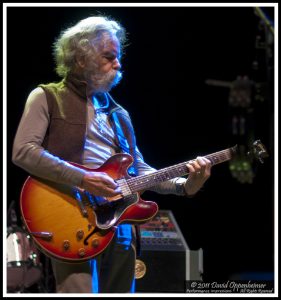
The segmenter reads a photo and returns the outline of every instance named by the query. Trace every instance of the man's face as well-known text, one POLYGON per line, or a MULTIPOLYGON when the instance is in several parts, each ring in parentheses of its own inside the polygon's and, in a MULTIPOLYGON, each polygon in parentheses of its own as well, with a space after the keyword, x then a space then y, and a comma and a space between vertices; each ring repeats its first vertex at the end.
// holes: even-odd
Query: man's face
POLYGON ((105 38, 97 49, 97 56, 93 57, 88 57, 84 69, 84 75, 91 89, 93 89, 95 93, 100 92, 107 92, 114 86, 118 84, 122 77, 122 73, 119 71, 121 67, 119 60, 120 51, 120 47, 119 42, 116 37, 105 38))

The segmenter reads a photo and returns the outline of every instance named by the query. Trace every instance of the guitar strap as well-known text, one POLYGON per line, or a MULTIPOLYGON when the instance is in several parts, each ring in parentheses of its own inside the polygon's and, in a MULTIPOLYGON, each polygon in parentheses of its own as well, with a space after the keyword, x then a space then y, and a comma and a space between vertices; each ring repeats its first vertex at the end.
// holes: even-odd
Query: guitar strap
POLYGON ((136 140, 134 131, 132 123, 128 113, 118 104, 114 101, 110 94, 106 93, 98 96, 99 98, 103 97, 107 98, 108 104, 107 112, 109 115, 112 126, 117 139, 117 142, 121 152, 130 154, 133 157, 134 161, 128 170, 130 176, 138 176, 138 171, 136 163, 136 140))
POLYGON ((111 113, 111 118, 112 122, 114 125, 114 129, 118 142, 119 146, 122 151, 122 152, 130 154, 134 159, 134 163, 132 164, 128 170, 129 175, 132 176, 136 176, 138 175, 138 171, 136 165, 136 145, 135 136, 132 125, 128 118, 124 113, 119 110, 118 110, 111 113))
MULTIPOLYGON (((111 109, 109 109, 110 118, 119 146, 119 147, 122 152, 130 154, 134 159, 133 164, 129 167, 128 172, 129 176, 138 176, 138 170, 136 164, 137 160, 136 159, 136 140, 134 131, 129 115, 119 106, 115 102, 109 95, 111 102, 111 109)), ((136 235, 136 254, 138 258, 141 252, 140 233, 140 229, 138 225, 134 225, 136 230, 135 229, 136 235)))

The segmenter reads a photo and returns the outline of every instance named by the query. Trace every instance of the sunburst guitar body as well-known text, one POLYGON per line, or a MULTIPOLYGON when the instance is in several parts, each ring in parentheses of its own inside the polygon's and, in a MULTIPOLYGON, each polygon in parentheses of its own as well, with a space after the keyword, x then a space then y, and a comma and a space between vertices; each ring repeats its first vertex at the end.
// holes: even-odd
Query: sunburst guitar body
POLYGON ((108 246, 114 235, 119 223, 142 223, 152 218, 158 212, 158 207, 156 203, 151 201, 145 201, 140 198, 139 193, 128 192, 129 188, 125 179, 129 179, 127 171, 133 160, 131 156, 126 154, 116 154, 109 159, 99 168, 93 170, 77 164, 74 165, 85 170, 99 172, 104 172, 119 182, 124 193, 115 199, 108 199, 100 197, 96 197, 81 189, 44 180, 29 176, 25 182, 21 193, 20 202, 21 212, 25 226, 41 250, 51 257, 68 262, 81 262, 92 258, 101 253, 108 246))

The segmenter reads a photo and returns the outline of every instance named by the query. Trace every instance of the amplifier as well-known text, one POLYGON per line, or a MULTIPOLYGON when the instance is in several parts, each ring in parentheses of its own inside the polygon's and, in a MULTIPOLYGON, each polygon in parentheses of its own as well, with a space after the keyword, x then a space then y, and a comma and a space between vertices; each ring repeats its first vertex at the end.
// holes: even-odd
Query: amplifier
POLYGON ((141 254, 136 265, 136 292, 186 292, 186 280, 202 280, 203 268, 203 253, 202 249, 196 250, 190 250, 171 211, 169 210, 159 210, 156 216, 147 223, 140 225, 141 243, 141 254), (137 272, 137 266, 141 266, 141 271, 137 272))

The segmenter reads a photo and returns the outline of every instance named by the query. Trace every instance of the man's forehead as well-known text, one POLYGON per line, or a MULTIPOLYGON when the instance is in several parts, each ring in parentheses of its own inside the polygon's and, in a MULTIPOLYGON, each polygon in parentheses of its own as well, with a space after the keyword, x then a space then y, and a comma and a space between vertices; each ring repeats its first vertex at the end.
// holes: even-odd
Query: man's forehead
POLYGON ((120 48, 120 46, 119 42, 117 38, 113 39, 110 39, 106 40, 104 44, 103 51, 114 51, 119 52, 120 48))
POLYGON ((101 52, 115 52, 117 55, 120 51, 120 45, 119 41, 117 37, 112 35, 104 35, 99 44, 99 47, 98 47, 101 52))

